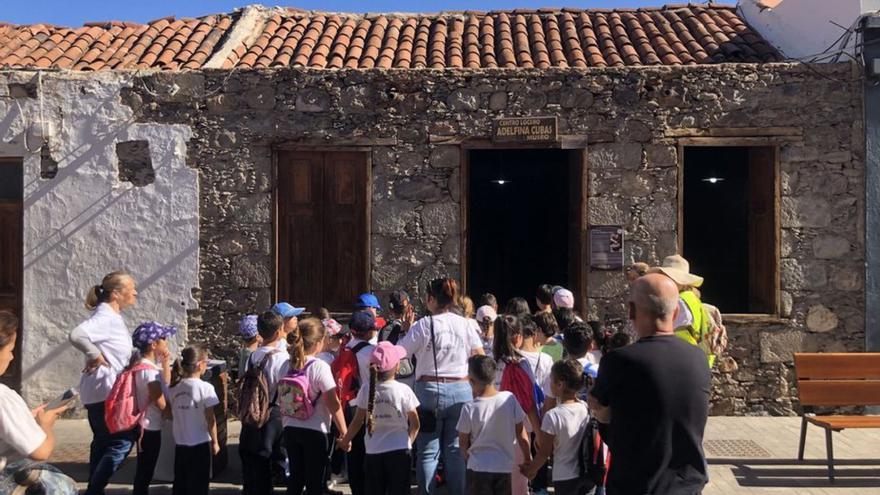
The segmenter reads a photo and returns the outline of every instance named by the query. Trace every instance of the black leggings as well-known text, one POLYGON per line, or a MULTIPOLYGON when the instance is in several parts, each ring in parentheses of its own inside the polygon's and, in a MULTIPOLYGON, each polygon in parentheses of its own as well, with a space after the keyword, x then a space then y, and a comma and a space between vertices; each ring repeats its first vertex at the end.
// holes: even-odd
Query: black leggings
POLYGON ((323 495, 325 487, 324 478, 328 462, 329 443, 326 433, 310 429, 294 427, 284 427, 284 434, 285 444, 291 468, 291 473, 288 479, 287 495, 301 495, 305 489, 307 495, 323 495))
POLYGON ((406 495, 410 493, 410 472, 411 458, 408 450, 398 450, 376 454, 366 454, 364 465, 366 495, 406 495))
POLYGON ((136 473, 134 479, 132 495, 148 495, 149 491, 149 487, 152 480, 160 451, 161 445, 161 431, 144 430, 143 432, 137 459, 136 473))
POLYGON ((175 449, 174 477, 172 495, 209 495, 209 490, 212 452, 210 441, 194 446, 177 445, 175 449))

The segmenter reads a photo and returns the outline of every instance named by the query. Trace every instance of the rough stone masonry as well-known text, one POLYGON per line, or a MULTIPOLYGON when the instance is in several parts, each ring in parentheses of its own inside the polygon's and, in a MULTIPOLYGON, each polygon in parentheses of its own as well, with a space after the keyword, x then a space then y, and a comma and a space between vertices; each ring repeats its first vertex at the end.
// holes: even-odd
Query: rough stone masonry
MULTIPOLYGON (((294 68, 252 71, 216 71, 137 74, 119 96, 138 123, 177 125, 190 129, 186 161, 199 174, 199 282, 192 292, 199 306, 189 306, 189 337, 209 343, 216 355, 231 357, 238 344, 234 327, 242 314, 267 307, 273 298, 273 148, 280 144, 332 148, 347 145, 369 146, 372 170, 371 272, 373 289, 380 293, 397 288, 414 289, 438 274, 460 275, 461 139, 489 137, 493 118, 558 116, 560 134, 588 136, 588 221, 593 225, 621 224, 627 229, 625 261, 643 260, 652 263, 677 250, 678 137, 694 129, 754 128, 772 136, 778 128, 797 128, 795 135, 778 136, 781 167, 781 317, 727 325, 731 340, 728 357, 716 371, 712 411, 717 414, 750 413, 791 414, 795 411, 792 353, 799 350, 854 351, 864 350, 864 154, 861 91, 853 65, 846 63, 812 67, 783 63, 674 67, 635 67, 616 69, 487 70, 310 70, 294 68)), ((625 279, 620 273, 588 273, 589 318, 624 318, 625 279)), ((152 166, 159 175, 163 164, 153 156, 152 166)), ((150 140, 149 149, 164 146, 150 140)))

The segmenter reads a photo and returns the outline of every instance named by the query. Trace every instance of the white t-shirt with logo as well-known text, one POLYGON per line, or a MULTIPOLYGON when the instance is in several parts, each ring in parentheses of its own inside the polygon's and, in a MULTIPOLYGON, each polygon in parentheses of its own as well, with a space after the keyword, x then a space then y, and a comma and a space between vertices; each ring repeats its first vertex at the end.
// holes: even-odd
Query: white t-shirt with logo
POLYGON ((542 421, 541 430, 554 436, 552 481, 563 481, 580 477, 578 457, 580 450, 580 445, 590 417, 587 406, 584 402, 578 401, 573 403, 563 404, 556 406, 545 415, 542 421))
POLYGON ((358 338, 354 338, 346 344, 346 348, 352 349, 359 344, 366 341, 368 345, 364 346, 356 353, 356 357, 358 364, 359 375, 358 377, 360 386, 362 386, 369 383, 369 377, 370 357, 377 344, 377 338, 374 336, 371 340, 367 341, 358 338))
POLYGON ((162 381, 160 368, 151 360, 144 358, 138 363, 144 365, 149 366, 149 369, 142 370, 134 373, 135 387, 137 403, 139 411, 147 410, 141 420, 141 425, 145 430, 152 431, 159 431, 162 427, 162 413, 155 403, 150 401, 149 384, 159 382, 162 387, 164 392, 165 386, 162 381))
POLYGON ((281 377, 283 376, 282 369, 290 358, 288 352, 279 349, 276 343, 266 346, 261 346, 254 351, 249 359, 245 368, 245 373, 251 365, 258 366, 267 354, 271 354, 267 359, 264 365, 263 372, 266 378, 270 400, 274 399, 277 385, 281 377))
POLYGON ((189 446, 199 445, 211 441, 204 409, 218 405, 220 402, 212 385, 198 378, 188 378, 182 380, 169 391, 171 408, 173 416, 173 434, 176 445, 189 446))
POLYGON ((511 473, 514 468, 515 449, 517 448, 516 425, 524 422, 525 414, 513 394, 509 392, 502 391, 489 398, 477 397, 473 402, 464 404, 457 426, 458 432, 470 435, 470 445, 468 453, 467 469, 478 472, 501 473, 511 473))
POLYGON ((431 344, 431 319, 433 319, 437 353, 436 373, 438 377, 462 378, 467 376, 467 360, 477 350, 483 348, 483 343, 478 332, 470 320, 450 312, 430 317, 425 317, 414 323, 409 332, 401 338, 398 344, 406 349, 409 357, 415 357, 417 361, 415 373, 416 380, 422 376, 435 376, 434 357, 431 344))
POLYGON ((6 457, 9 462, 14 462, 25 458, 42 445, 46 438, 46 434, 36 421, 29 407, 19 395, 5 385, 0 384, 0 457, 6 457))
MULTIPOLYGON (((372 434, 367 433, 365 437, 366 454, 377 454, 400 450, 409 450, 411 447, 408 434, 408 413, 415 411, 420 404, 412 390, 405 384, 392 380, 376 384, 373 415, 374 429, 372 434)), ((369 398, 369 383, 361 387, 357 396, 352 403, 360 409, 367 410, 369 398)), ((367 427, 366 419, 363 427, 365 432, 367 427)))
MULTIPOLYGON (((319 431, 325 433, 329 432, 332 418, 324 400, 324 394, 335 393, 336 383, 329 364, 314 356, 307 356, 305 373, 309 383, 309 397, 314 406, 313 415, 306 420, 300 420, 282 415, 282 423, 284 427, 295 427, 319 431)), ((282 379, 289 371, 289 360, 280 371, 282 379)))
POLYGON ((88 337, 89 341, 97 347, 101 352, 109 366, 100 366, 96 369, 81 376, 80 387, 80 399, 86 405, 105 401, 108 396, 117 376, 129 363, 133 348, 131 336, 121 315, 114 310, 108 303, 101 303, 96 308, 89 319, 79 325, 78 329, 82 330, 88 337))

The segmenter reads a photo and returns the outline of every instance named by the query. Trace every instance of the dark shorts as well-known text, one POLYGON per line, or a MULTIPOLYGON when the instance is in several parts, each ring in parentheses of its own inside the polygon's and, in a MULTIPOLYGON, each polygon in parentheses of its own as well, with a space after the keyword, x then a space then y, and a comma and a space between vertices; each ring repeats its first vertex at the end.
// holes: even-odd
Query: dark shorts
POLYGON ((466 481, 467 493, 471 495, 496 494, 511 494, 511 474, 507 473, 498 473, 478 472, 468 469, 466 473, 466 481))
POLYGON ((553 485, 556 495, 591 495, 594 493, 595 487, 594 483, 586 479, 580 478, 568 479, 570 480, 554 481, 553 485))

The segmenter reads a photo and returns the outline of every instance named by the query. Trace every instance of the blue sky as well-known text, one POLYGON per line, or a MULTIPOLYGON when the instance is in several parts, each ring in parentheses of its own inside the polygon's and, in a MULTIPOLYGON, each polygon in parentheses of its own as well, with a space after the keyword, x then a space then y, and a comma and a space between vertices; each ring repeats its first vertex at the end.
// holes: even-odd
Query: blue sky
MULTIPOLYGON (((261 3, 255 0, 43 0, 1 0, 0 20, 17 24, 47 23, 59 25, 79 26, 88 21, 111 20, 125 20, 142 22, 171 15, 179 17, 192 17, 227 11, 252 3, 261 3)), ((408 2, 385 0, 292 0, 280 4, 308 9, 354 12, 435 12, 443 10, 485 10, 533 7, 562 6, 601 8, 652 6, 679 2, 683 0, 570 0, 423 0, 408 2)), ((266 6, 280 3, 276 0, 263 2, 266 6)))

